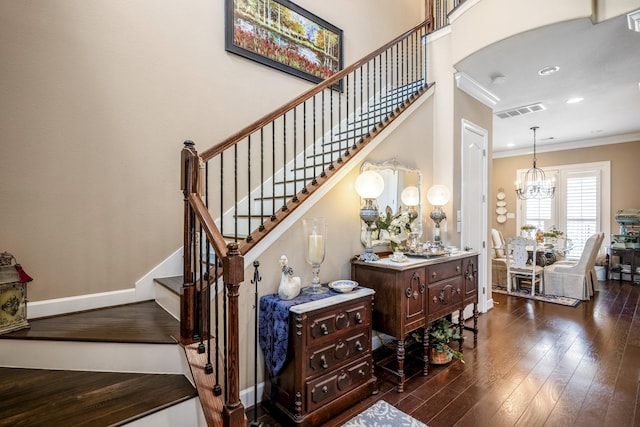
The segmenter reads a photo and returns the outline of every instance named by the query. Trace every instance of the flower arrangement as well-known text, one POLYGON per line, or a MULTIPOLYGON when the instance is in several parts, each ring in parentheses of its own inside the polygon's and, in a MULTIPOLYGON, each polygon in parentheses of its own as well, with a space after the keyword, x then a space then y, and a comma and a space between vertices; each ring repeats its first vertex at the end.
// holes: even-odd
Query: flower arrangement
POLYGON ((375 222, 376 228, 380 231, 385 230, 389 233, 390 243, 393 251, 402 249, 403 243, 406 239, 406 233, 411 232, 412 217, 409 211, 402 211, 395 215, 394 216, 391 209, 388 205, 385 210, 375 222))
POLYGON ((555 238, 562 237, 564 234, 564 232, 557 229, 556 226, 552 226, 548 231, 544 232, 544 237, 548 237, 555 238))
POLYGON ((526 231, 530 231, 535 229, 536 227, 534 225, 528 224, 526 224, 521 226, 521 230, 526 231))

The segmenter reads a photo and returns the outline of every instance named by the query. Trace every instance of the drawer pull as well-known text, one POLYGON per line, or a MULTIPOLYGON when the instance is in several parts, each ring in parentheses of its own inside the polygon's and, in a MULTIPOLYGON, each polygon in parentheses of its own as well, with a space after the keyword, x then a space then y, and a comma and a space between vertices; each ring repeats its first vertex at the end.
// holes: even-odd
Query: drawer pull
POLYGON ((360 313, 361 312, 356 312, 355 317, 355 321, 357 324, 361 324, 363 322, 362 317, 360 313))
POLYGON ((322 355, 321 358, 321 366, 323 369, 327 369, 328 368, 328 364, 324 355, 322 355))
POLYGON ((323 323, 320 327, 323 335, 328 335, 328 330, 327 326, 323 323))
POLYGON ((322 390, 322 392, 326 394, 328 392, 328 388, 327 386, 323 386, 321 390, 322 390))
POLYGON ((434 271, 433 273, 432 271, 431 277, 435 279, 437 275, 438 274, 434 271))
POLYGON ((460 272, 461 269, 459 265, 457 266, 456 267, 456 271, 459 272, 460 272))
POLYGON ((357 340, 355 347, 356 345, 356 349, 358 352, 362 352, 363 350, 363 348, 362 344, 358 341, 357 340))
POLYGON ((358 373, 360 376, 365 376, 365 372, 361 369, 360 370, 359 368, 358 373))

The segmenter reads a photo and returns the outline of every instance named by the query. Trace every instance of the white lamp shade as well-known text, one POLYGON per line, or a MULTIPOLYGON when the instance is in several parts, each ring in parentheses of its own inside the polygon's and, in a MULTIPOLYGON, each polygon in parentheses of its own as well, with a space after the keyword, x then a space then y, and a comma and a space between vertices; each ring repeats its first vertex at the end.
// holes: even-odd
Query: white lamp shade
POLYGON ((372 171, 366 171, 361 173, 356 180, 355 185, 357 193, 364 199, 374 199, 381 195, 384 189, 384 180, 381 175, 376 172, 371 170, 372 171))
POLYGON ((402 191, 401 195, 401 199, 404 205, 409 206, 415 206, 419 205, 419 192, 417 187, 413 186, 408 186, 402 191))
POLYGON ((428 190, 427 197, 430 203, 434 206, 443 206, 449 201, 450 195, 450 191, 446 186, 442 185, 434 185, 428 190))

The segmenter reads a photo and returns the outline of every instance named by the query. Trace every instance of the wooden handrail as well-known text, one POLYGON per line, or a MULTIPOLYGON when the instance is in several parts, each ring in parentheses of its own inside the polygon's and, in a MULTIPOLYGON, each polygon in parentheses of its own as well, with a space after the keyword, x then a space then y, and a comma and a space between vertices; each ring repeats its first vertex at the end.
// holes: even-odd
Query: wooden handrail
POLYGON ((330 77, 296 98, 290 101, 271 113, 261 118, 228 138, 220 143, 204 151, 200 155, 202 160, 206 162, 248 136, 262 128, 295 107, 301 104, 320 92, 338 82, 348 74, 359 68, 366 63, 424 26, 428 26, 431 20, 427 19, 381 47, 330 77))
POLYGON ((227 256, 227 244, 215 223, 208 209, 199 194, 195 193, 191 193, 188 198, 193 210, 215 252, 218 257, 223 258, 227 256))

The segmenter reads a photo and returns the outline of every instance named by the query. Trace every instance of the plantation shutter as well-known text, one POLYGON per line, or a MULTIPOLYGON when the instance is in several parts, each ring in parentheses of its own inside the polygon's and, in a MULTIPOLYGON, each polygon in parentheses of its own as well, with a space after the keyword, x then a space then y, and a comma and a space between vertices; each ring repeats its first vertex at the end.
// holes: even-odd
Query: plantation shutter
POLYGON ((566 184, 566 237, 572 241, 574 250, 571 253, 571 258, 579 258, 584 248, 585 243, 590 236, 598 231, 599 215, 599 171, 585 171, 585 172, 568 173, 566 184))

